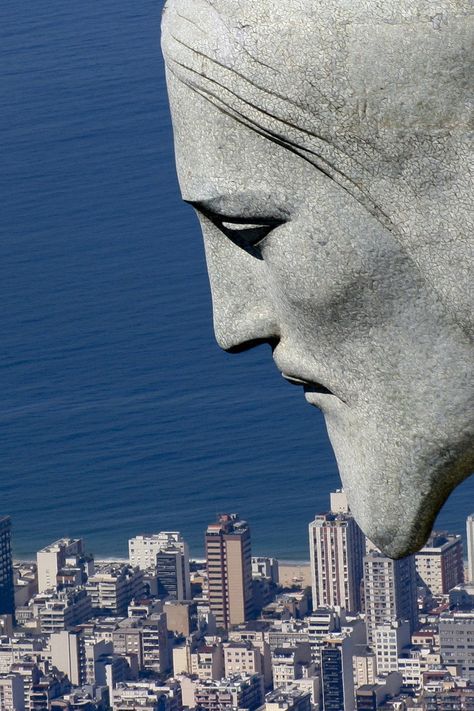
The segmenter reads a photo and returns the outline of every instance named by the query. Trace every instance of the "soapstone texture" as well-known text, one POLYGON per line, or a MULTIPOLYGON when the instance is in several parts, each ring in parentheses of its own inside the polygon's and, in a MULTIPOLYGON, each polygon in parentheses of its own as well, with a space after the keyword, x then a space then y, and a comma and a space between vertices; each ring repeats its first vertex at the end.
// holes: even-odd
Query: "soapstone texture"
POLYGON ((164 11, 162 39, 174 129, 177 167, 183 198, 195 206, 203 232, 212 293, 216 338, 223 349, 238 350, 263 342, 270 343, 278 370, 302 382, 307 401, 322 409, 353 514, 366 535, 388 555, 399 558, 422 547, 436 515, 452 489, 473 471, 473 240, 472 162, 474 5, 466 0, 183 0, 169 0, 164 11))

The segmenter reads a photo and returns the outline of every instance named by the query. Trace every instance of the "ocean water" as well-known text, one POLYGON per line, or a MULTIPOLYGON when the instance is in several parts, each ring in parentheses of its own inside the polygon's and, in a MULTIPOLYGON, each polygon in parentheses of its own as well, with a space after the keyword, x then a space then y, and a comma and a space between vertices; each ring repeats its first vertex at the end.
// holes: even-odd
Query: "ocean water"
MULTIPOLYGON (((1 350, 0 355, 0 511, 13 517, 15 554, 25 558, 60 535, 80 535, 98 556, 125 556, 128 537, 144 531, 181 529, 196 556, 202 554, 204 529, 220 510, 237 511, 251 523, 254 551, 296 560, 307 558, 307 525, 316 512, 327 509, 329 491, 338 485, 337 470, 321 415, 305 403, 301 393, 281 380, 265 347, 236 357, 220 352, 212 336, 210 299, 199 232, 191 210, 180 203, 173 162, 172 142, 159 44, 160 1, 114 1, 4 0, 0 6, 0 51, 3 59, 0 83, 0 134, 2 139, 0 245, 1 350)), ((439 517, 439 526, 462 533, 466 516, 474 507, 474 481, 472 477, 453 494, 439 517)))

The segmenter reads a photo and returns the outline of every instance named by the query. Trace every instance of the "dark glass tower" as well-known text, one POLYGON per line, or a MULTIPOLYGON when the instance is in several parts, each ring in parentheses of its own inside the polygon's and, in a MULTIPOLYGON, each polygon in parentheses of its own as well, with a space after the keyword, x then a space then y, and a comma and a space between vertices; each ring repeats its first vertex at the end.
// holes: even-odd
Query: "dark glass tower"
POLYGON ((331 635, 325 639, 325 645, 322 650, 321 657, 323 704, 324 711, 354 711, 355 706, 354 697, 352 658, 352 641, 340 635, 331 635))
POLYGON ((181 601, 184 597, 183 590, 185 577, 184 564, 184 558, 180 550, 174 549, 165 549, 157 553, 156 558, 156 565, 158 584, 158 593, 161 599, 168 597, 181 601))
POLYGON ((344 693, 342 677, 342 659, 341 650, 336 647, 322 650, 323 687, 324 707, 325 711, 341 711, 344 707, 344 693))
POLYGON ((11 548, 11 520, 9 516, 0 516, 0 615, 8 614, 14 616, 15 608, 14 599, 13 566, 11 548))

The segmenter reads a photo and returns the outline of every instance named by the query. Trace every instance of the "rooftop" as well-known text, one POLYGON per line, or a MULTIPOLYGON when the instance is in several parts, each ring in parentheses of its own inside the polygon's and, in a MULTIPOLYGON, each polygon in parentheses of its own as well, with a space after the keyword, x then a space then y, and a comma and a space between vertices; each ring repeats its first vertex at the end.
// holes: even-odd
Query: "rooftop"
POLYGON ((309 692, 295 685, 296 686, 290 686, 285 689, 280 688, 273 691, 267 694, 265 698, 266 702, 271 703, 281 703, 289 700, 293 701, 309 694, 309 692))
POLYGON ((460 543, 462 539, 460 535, 447 533, 448 532, 433 532, 424 546, 417 554, 417 556, 436 553, 440 554, 454 545, 460 543))

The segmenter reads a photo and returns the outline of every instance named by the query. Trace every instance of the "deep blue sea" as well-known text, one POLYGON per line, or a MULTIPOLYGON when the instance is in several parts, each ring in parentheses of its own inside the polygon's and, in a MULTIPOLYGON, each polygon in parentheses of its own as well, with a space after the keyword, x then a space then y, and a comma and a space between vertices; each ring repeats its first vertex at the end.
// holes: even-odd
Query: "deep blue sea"
MULTIPOLYGON (((212 336, 210 300, 199 231, 191 210, 180 203, 173 162, 172 141, 159 44, 160 0, 80 0, 3 0, 0 6, 0 130, 2 153, 0 173, 1 222, 0 257, 1 350, 0 357, 0 512, 13 516, 15 555, 27 556, 61 535, 84 536, 88 548, 100 556, 126 555, 128 537, 143 531, 181 529, 196 556, 202 554, 204 529, 220 510, 237 511, 251 523, 254 551, 296 560, 307 558, 307 525, 316 512, 327 509, 329 491, 338 485, 337 470, 320 413, 306 404, 301 393, 280 379, 266 347, 236 357, 220 352, 212 336)), ((439 526, 462 533, 466 516, 474 507, 474 477, 456 490, 440 516, 439 526)))

